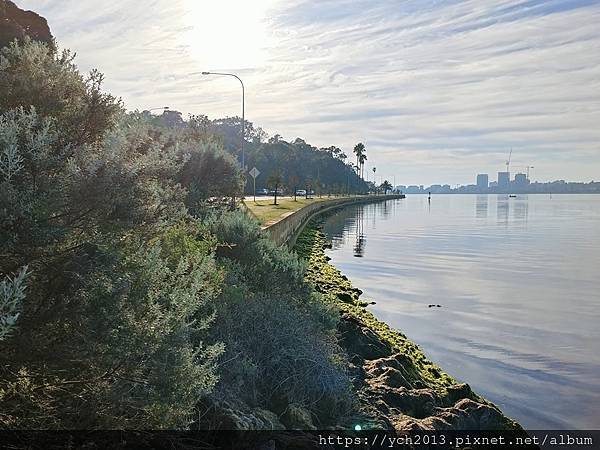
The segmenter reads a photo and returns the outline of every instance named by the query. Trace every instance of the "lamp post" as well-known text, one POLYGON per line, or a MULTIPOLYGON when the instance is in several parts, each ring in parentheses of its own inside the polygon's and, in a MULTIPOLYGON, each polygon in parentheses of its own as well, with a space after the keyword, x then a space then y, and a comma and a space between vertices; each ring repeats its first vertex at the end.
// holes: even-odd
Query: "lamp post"
POLYGON ((244 142, 245 120, 245 90, 243 82, 240 77, 232 73, 213 72, 203 71, 201 75, 214 75, 231 76, 236 78, 240 82, 242 89, 242 113, 241 136, 241 158, 242 156, 241 163, 242 171, 245 172, 245 163, 244 142))

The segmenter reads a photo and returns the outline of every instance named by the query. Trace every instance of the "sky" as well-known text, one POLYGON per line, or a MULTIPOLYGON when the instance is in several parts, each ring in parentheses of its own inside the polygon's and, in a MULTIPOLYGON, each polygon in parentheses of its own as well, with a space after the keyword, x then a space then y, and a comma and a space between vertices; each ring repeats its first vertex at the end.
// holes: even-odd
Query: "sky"
POLYGON ((476 173, 489 173, 492 181, 504 166, 512 147, 511 173, 522 172, 531 165, 531 180, 600 181, 600 0, 464 0, 144 0, 14 0, 17 5, 45 16, 60 46, 78 52, 76 61, 82 72, 96 68, 105 74, 105 89, 122 98, 128 110, 167 106, 187 114, 205 114, 212 118, 241 115, 241 90, 238 81, 231 77, 203 76, 202 71, 232 71, 243 79, 246 89, 246 118, 272 135, 279 134, 290 141, 298 137, 317 147, 336 145, 350 155, 356 142, 363 142, 367 149, 367 170, 376 165, 377 174, 401 184, 474 184, 476 173))

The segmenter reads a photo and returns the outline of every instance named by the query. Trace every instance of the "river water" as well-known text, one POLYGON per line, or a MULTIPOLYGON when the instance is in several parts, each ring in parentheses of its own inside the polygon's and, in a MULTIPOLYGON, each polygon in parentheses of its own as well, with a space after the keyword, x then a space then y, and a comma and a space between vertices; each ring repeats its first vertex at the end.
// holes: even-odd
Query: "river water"
POLYGON ((496 404, 508 415, 530 429, 599 429, 600 422, 600 195, 519 195, 516 199, 503 195, 434 195, 429 203, 425 195, 413 195, 404 199, 344 208, 327 219, 324 230, 334 243, 328 253, 332 263, 351 279, 354 285, 364 291, 363 298, 377 302, 370 309, 376 316, 402 331, 420 346, 427 356, 460 381, 468 382, 474 390, 496 404))

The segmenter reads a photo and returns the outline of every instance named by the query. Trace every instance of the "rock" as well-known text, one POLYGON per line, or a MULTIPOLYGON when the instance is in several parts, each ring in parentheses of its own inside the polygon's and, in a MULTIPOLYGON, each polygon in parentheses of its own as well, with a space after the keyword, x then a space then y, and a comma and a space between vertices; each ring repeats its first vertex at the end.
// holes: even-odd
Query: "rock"
POLYGON ((447 396, 450 402, 453 404, 462 399, 474 399, 474 394, 469 385, 465 383, 461 384, 457 384, 447 387, 447 396))
POLYGON ((378 335, 355 317, 344 312, 338 325, 338 330, 340 334, 343 346, 351 357, 357 357, 362 360, 372 360, 392 355, 392 351, 391 347, 380 339, 378 335))
POLYGON ((427 369, 435 378, 439 378, 441 377, 441 373, 440 372, 436 367, 432 366, 427 369))
POLYGON ((400 371, 394 368, 389 367, 377 378, 375 380, 376 383, 384 384, 384 385, 396 388, 401 387, 412 388, 411 384, 409 383, 400 371))
POLYGON ((506 426, 506 418, 501 414, 499 410, 492 405, 480 403, 470 399, 464 399, 455 404, 455 409, 462 411, 477 425, 476 429, 485 430, 491 430, 500 429, 504 426, 506 426))
POLYGON ((408 380, 410 377, 407 367, 412 364, 406 356, 401 354, 397 354, 386 358, 382 358, 365 363, 365 369, 369 377, 373 379, 372 383, 384 384, 391 387, 403 387, 411 389, 414 387, 408 380))
POLYGON ((44 42, 53 46, 53 38, 48 25, 46 19, 31 11, 23 10, 18 7, 10 0, 0 0, 0 48, 6 46, 15 39, 21 40, 27 36, 34 40, 44 42))
POLYGON ((336 295, 340 301, 348 303, 352 303, 354 300, 354 299, 351 295, 346 292, 338 292, 336 295))

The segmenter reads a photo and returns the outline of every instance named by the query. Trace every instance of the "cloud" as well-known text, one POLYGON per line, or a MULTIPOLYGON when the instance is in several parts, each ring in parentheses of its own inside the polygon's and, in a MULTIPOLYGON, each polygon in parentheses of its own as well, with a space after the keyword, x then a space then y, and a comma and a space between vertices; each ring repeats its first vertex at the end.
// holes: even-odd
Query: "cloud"
POLYGON ((78 62, 83 69, 97 67, 106 74, 106 88, 123 97, 129 108, 145 108, 168 105, 181 111, 219 116, 239 114, 239 87, 234 79, 201 77, 200 70, 233 70, 245 79, 247 97, 247 117, 267 130, 290 139, 300 136, 317 146, 338 145, 348 151, 358 140, 366 143, 370 164, 378 165, 381 175, 395 176, 404 183, 471 182, 476 173, 500 171, 511 145, 516 166, 535 165, 534 178, 597 179, 600 172, 600 38, 600 3, 596 1, 475 1, 391 0, 253 1, 256 11, 235 15, 248 2, 229 0, 225 10, 212 1, 172 0, 103 2, 102 6, 71 0, 23 0, 16 3, 44 14, 61 45, 78 51, 78 62))

